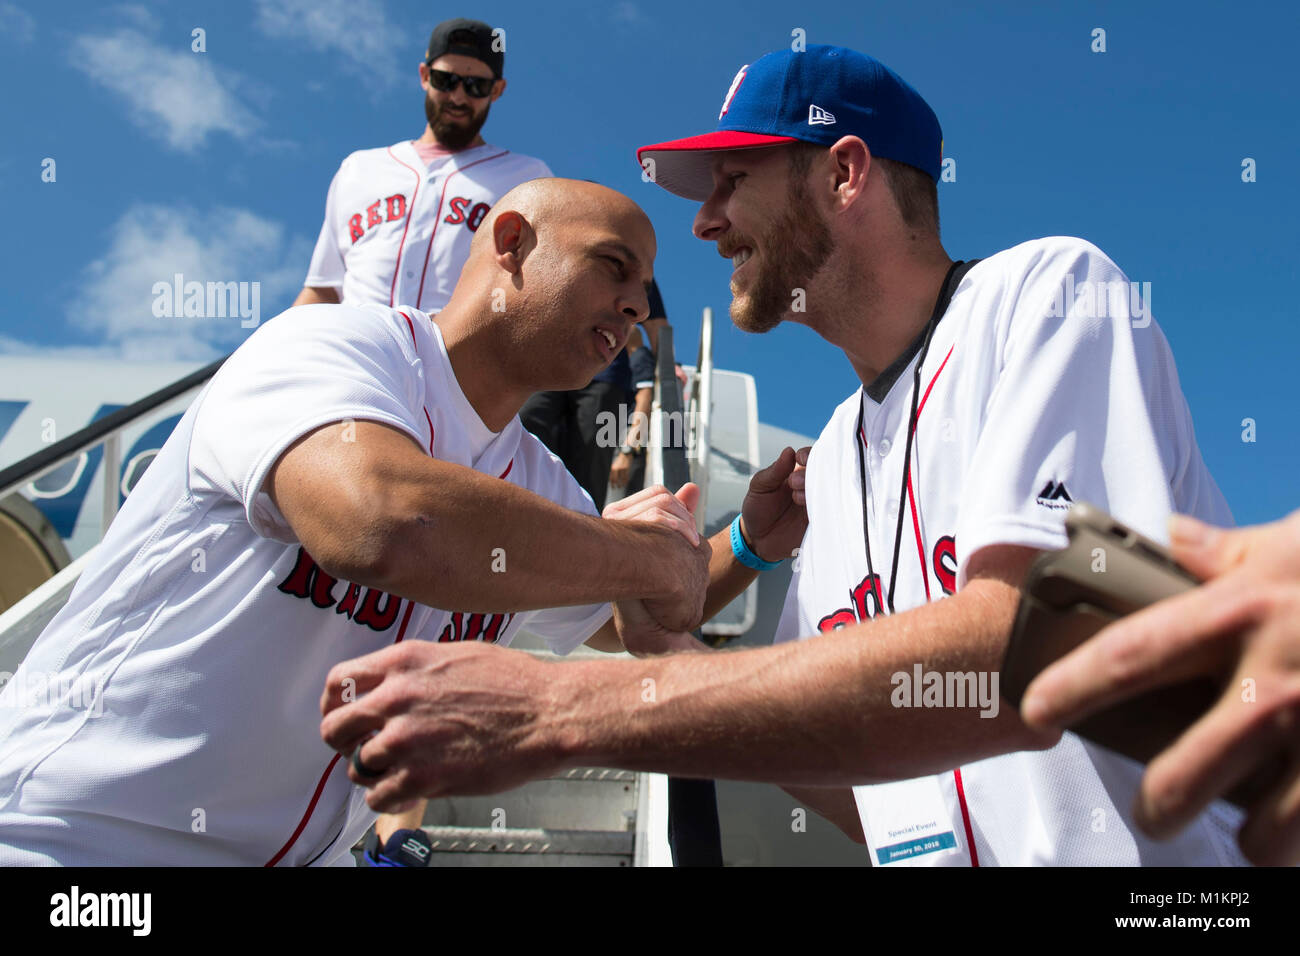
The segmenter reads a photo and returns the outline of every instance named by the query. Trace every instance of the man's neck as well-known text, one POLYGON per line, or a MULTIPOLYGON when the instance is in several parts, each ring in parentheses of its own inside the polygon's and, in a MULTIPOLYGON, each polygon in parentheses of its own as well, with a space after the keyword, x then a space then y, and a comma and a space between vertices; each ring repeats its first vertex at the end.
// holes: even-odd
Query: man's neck
POLYGON ((835 291, 834 301, 845 305, 822 312, 811 326, 825 339, 843 350, 863 385, 869 385, 902 354, 923 330, 933 314, 934 307, 952 260, 940 248, 923 260, 906 260, 890 262, 868 271, 838 270, 845 278, 835 291))
POLYGON ((467 149, 471 149, 486 145, 485 141, 481 134, 477 135, 474 141, 462 148, 454 148, 447 145, 438 140, 431 127, 427 123, 425 130, 422 136, 412 142, 435 145, 450 152, 459 152, 467 149))
POLYGON ((511 381, 501 360, 502 346, 490 321, 484 321, 475 313, 454 300, 432 318, 438 324, 453 372, 462 392, 485 426, 493 432, 500 432, 518 412, 532 391, 522 391, 511 381))

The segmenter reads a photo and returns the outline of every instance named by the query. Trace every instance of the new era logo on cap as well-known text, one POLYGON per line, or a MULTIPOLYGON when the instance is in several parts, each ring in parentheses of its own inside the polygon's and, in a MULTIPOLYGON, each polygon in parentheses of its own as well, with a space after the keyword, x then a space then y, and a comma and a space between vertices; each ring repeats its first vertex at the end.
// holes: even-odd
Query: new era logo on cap
POLYGON ((809 104, 808 125, 830 125, 836 122, 835 116, 828 111, 814 104, 809 104))

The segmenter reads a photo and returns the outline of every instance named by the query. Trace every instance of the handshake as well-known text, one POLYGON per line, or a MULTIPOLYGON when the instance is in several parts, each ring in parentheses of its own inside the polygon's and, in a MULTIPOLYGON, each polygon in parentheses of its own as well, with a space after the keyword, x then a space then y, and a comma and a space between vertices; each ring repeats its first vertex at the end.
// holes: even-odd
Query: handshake
POLYGON ((645 596, 614 601, 615 624, 624 649, 637 656, 706 648, 688 633, 702 622, 710 581, 711 543, 698 532, 695 513, 700 501, 700 488, 693 483, 686 483, 675 495, 662 486, 653 486, 607 506, 602 515, 606 521, 625 522, 638 540, 628 543, 628 554, 648 559, 645 596))
MULTIPOLYGON (((645 563, 636 583, 638 597, 614 597, 614 621, 624 649, 637 656, 707 648, 688 634, 738 595, 753 579, 753 572, 732 559, 728 528, 714 535, 712 544, 698 533, 696 517, 701 489, 689 482, 674 494, 661 486, 651 487, 607 507, 603 514, 607 530, 628 535, 619 553, 645 563)), ((760 558, 776 562, 793 554, 806 531, 806 466, 811 449, 785 448, 772 464, 754 474, 741 507, 740 529, 747 546, 760 558)))
MULTIPOLYGON (((548 662, 520 652, 473 642, 443 644, 424 641, 407 641, 333 667, 321 698, 321 738, 334 750, 362 761, 371 772, 363 776, 354 763, 348 777, 369 789, 366 803, 379 812, 401 812, 422 797, 498 792, 567 767, 600 764, 605 754, 574 748, 575 737, 594 727, 591 707, 623 728, 629 715, 622 690, 641 687, 647 662, 607 661, 548 662), (603 694, 595 689, 601 678, 614 681, 603 694)), ((639 657, 707 648, 688 633, 750 585, 755 572, 732 558, 727 529, 706 540, 696 529, 700 489, 689 482, 674 494, 659 485, 607 506, 601 521, 581 518, 592 563, 571 567, 543 567, 541 572, 559 594, 573 575, 586 574, 614 605, 614 620, 589 637, 588 645, 607 651, 626 650, 639 657)), ((773 464, 753 475, 741 509, 741 530, 751 551, 767 561, 791 556, 807 529, 804 470, 810 449, 786 448, 773 464)))

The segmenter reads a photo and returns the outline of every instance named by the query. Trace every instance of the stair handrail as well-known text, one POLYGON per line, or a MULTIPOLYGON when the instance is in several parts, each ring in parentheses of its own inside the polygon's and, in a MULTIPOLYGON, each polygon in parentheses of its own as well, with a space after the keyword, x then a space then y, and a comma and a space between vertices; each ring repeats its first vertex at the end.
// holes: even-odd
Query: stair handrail
POLYGON ((141 399, 111 413, 66 437, 0 470, 0 500, 53 471, 69 461, 102 444, 105 450, 99 479, 102 484, 104 509, 101 525, 101 538, 118 510, 118 475, 121 465, 121 434, 142 418, 173 400, 201 389, 230 356, 225 356, 157 390, 141 399))

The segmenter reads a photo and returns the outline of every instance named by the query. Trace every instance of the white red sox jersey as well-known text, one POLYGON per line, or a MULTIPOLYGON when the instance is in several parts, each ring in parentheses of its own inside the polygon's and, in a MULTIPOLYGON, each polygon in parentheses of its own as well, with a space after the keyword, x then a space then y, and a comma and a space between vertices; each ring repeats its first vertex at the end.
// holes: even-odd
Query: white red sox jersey
POLYGON ((521 182, 553 175, 542 161, 489 144, 435 159, 427 169, 409 140, 387 147, 354 152, 344 160, 329 186, 325 216, 305 282, 308 287, 335 287, 343 304, 375 303, 392 306, 409 305, 432 313, 447 303, 468 257, 471 239, 494 202, 521 182))
MULTIPOLYGON (((1015 545, 1047 550, 1065 547, 1064 515, 1071 499, 1093 502, 1152 539, 1167 541, 1166 518, 1176 510, 1221 526, 1233 523, 1229 509, 1200 456, 1167 341, 1143 309, 1129 308, 1130 283, 1116 265, 1096 247, 1079 239, 1057 237, 1027 242, 976 263, 960 281, 933 335, 921 372, 909 484, 901 489, 919 341, 873 383, 841 404, 813 447, 807 466, 809 524, 775 640, 814 635, 886 614, 899 508, 904 512, 893 608, 897 613, 952 594, 965 585, 972 555, 991 545, 1015 545), (863 452, 868 529, 864 535, 859 449, 863 452), (865 538, 869 537, 875 577, 869 576, 865 538)), ((990 758, 921 781, 854 788, 874 862, 926 865, 1208 865, 1244 862, 1233 843, 1240 812, 1220 802, 1169 842, 1150 841, 1134 828, 1130 813, 1143 767, 1067 732, 1053 749, 990 758), (928 792, 937 822, 909 819, 908 800, 924 805, 928 792)), ((917 688, 890 698, 897 706, 958 705, 961 699, 924 701, 917 688)), ((895 675, 894 694, 913 681, 939 687, 925 675, 932 664, 920 659, 904 680, 895 675)), ((972 720, 983 705, 968 699, 972 720)))
MULTIPOLYGON (((484 640, 506 645, 523 625, 565 654, 589 637, 611 614, 608 604, 509 614, 447 612, 327 574, 304 549, 262 486, 273 463, 299 436, 334 422, 344 442, 349 421, 372 420, 404 431, 433 457, 509 481, 576 511, 595 515, 593 504, 556 458, 515 419, 498 434, 487 430, 453 376, 437 326, 421 311, 374 306, 316 305, 292 309, 262 327, 233 355, 196 400, 120 511, 70 597, 0 694, 0 864, 351 865, 350 848, 375 818, 340 758, 321 741, 319 701, 331 666, 403 640, 484 640)), ((456 556, 493 574, 493 543, 484 539, 481 550, 456 556)))

